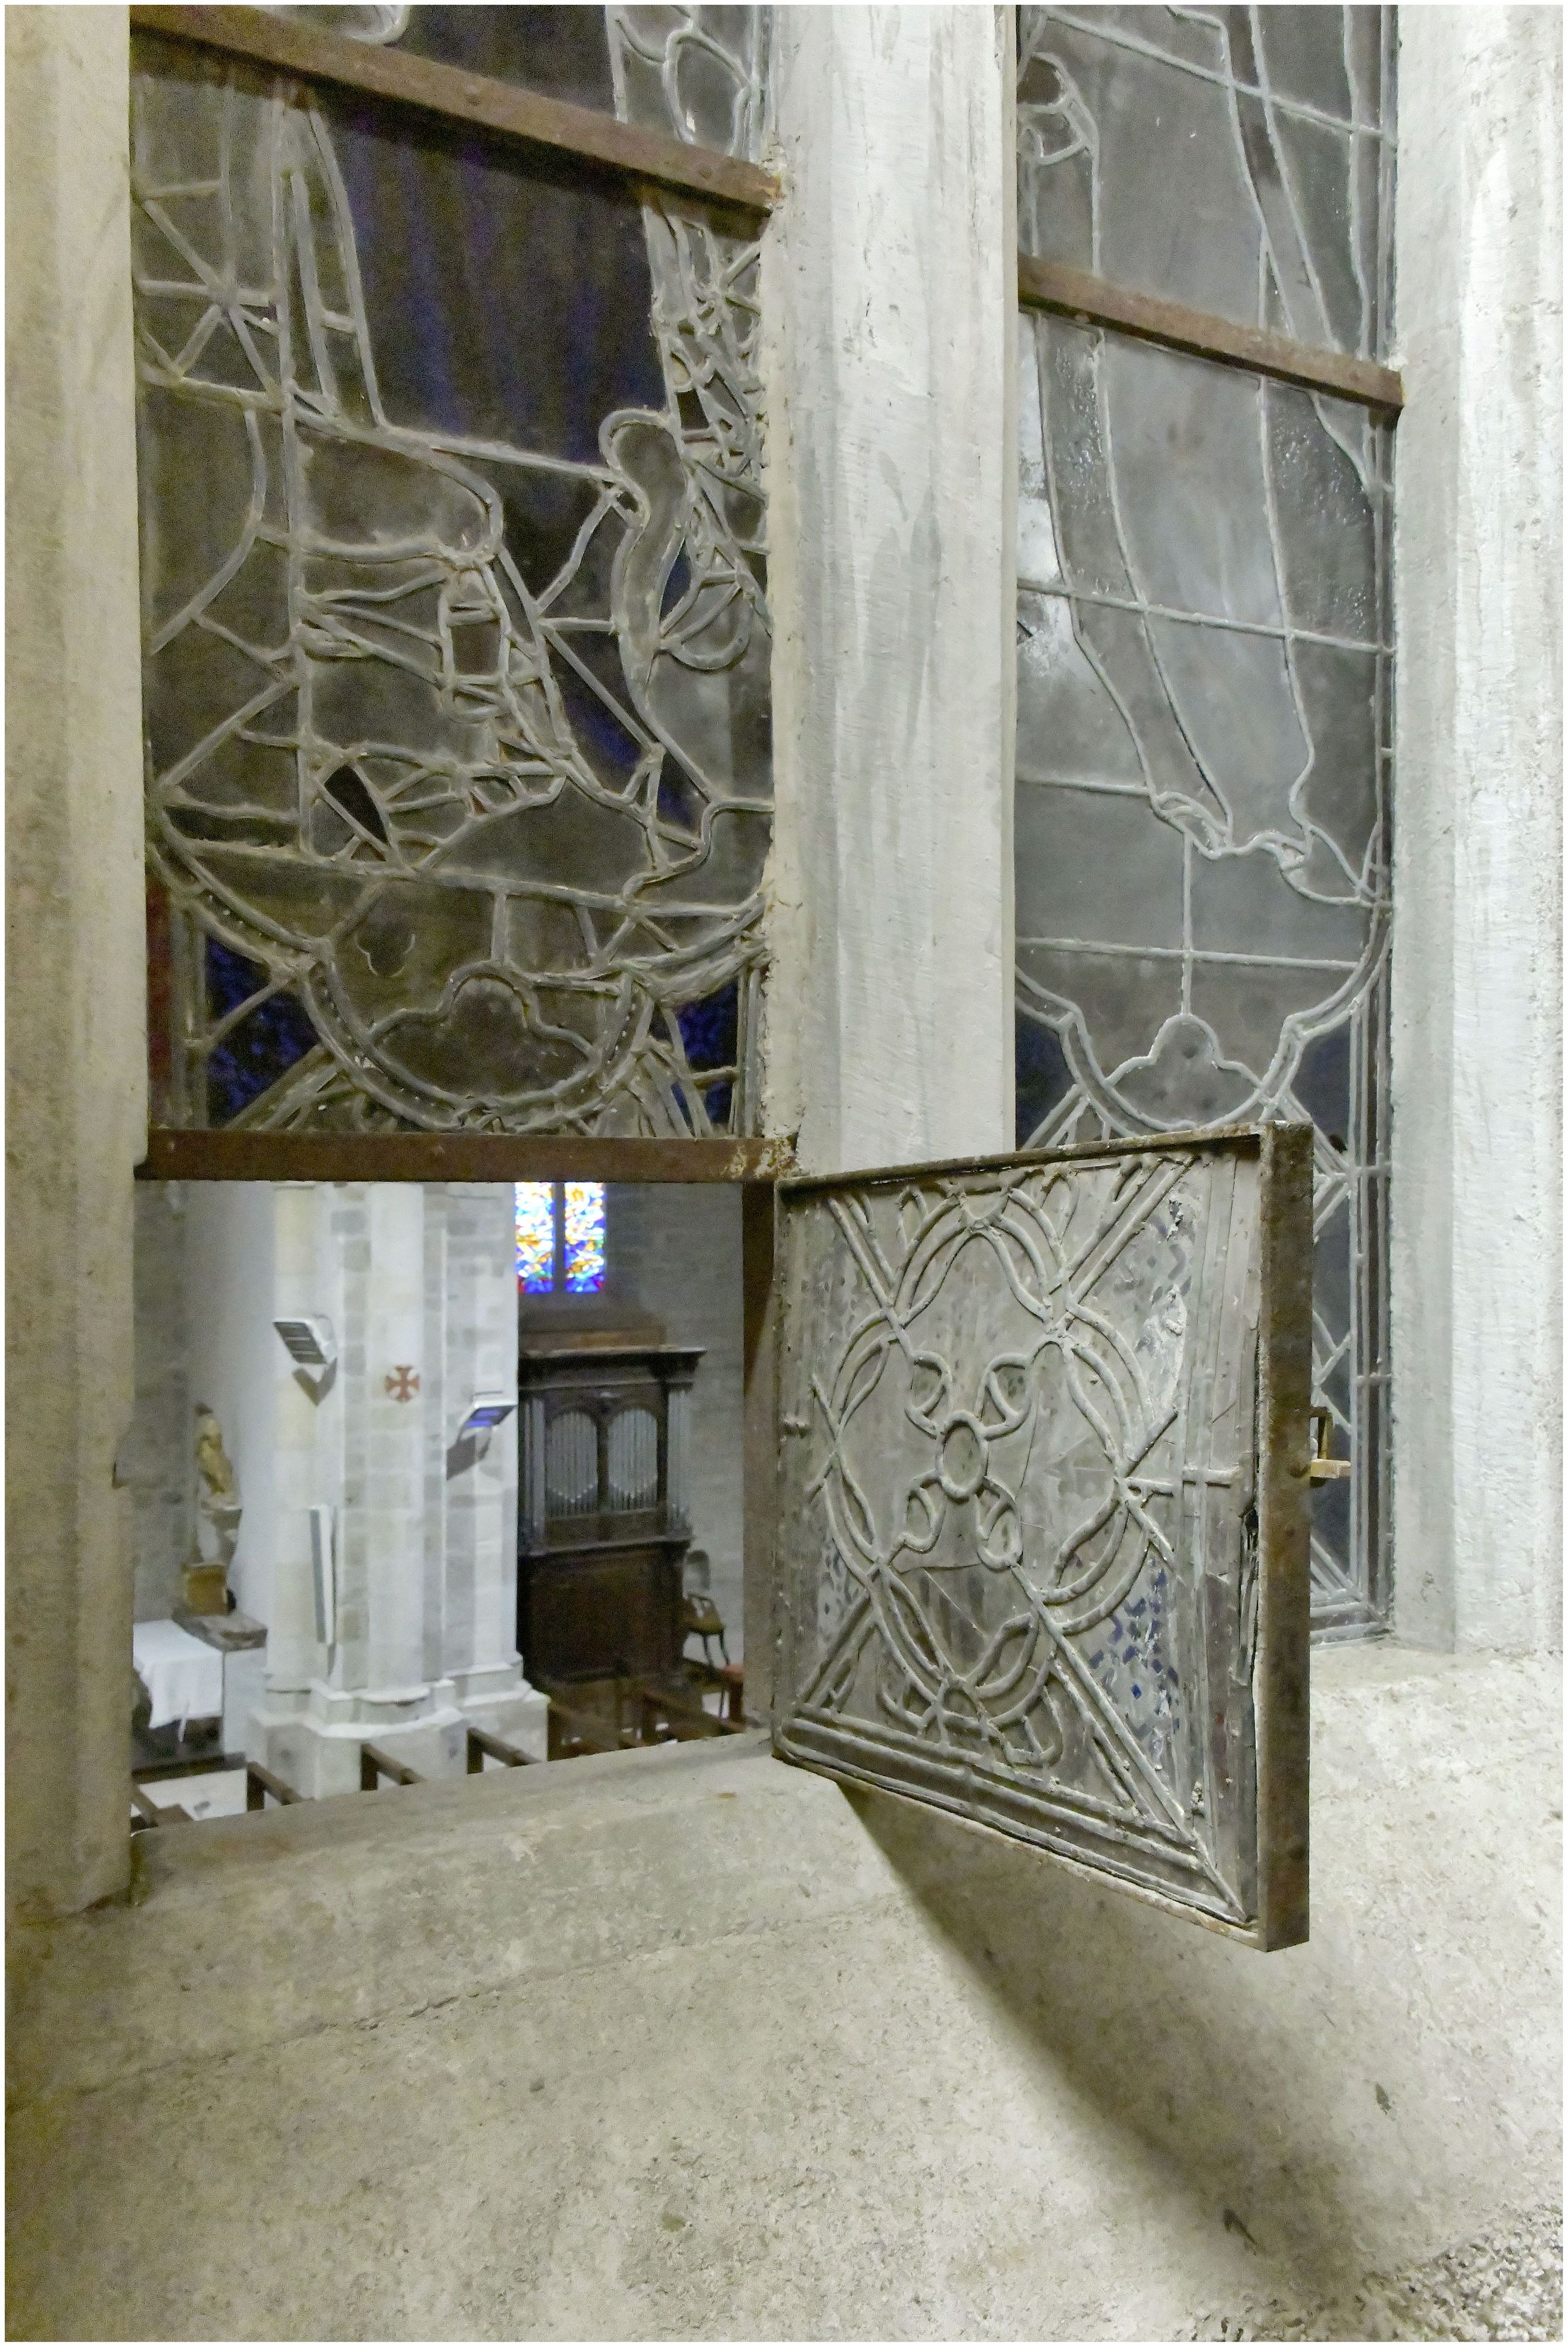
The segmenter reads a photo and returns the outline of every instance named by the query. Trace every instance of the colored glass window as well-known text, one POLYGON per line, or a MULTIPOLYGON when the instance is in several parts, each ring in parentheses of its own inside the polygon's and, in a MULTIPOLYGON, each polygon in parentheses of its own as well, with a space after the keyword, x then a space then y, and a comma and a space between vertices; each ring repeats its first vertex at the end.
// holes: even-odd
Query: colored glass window
POLYGON ((527 1294, 591 1294, 602 1289, 606 1275, 604 1184, 587 1183, 522 1183, 515 1185, 515 1217, 518 1276, 520 1291, 527 1294))
POLYGON ((548 1183, 521 1183, 515 1185, 515 1219, 518 1277, 520 1289, 528 1294, 548 1293, 554 1288, 556 1266, 554 1185, 548 1183))
POLYGON ((603 1286, 605 1276, 605 1211, 603 1184, 586 1183, 564 1184, 564 1286, 574 1294, 597 1292, 603 1286))

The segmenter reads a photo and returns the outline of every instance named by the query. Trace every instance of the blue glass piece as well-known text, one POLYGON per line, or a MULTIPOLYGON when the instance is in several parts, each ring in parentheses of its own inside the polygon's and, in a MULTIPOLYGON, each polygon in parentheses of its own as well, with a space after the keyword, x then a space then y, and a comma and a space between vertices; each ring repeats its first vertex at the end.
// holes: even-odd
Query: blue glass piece
POLYGON ((738 984, 733 980, 716 993, 682 1007, 675 1014, 689 1066, 696 1072, 735 1065, 738 1036, 738 984))
MULTIPOLYGON (((234 1025, 209 1055, 206 1071, 208 1121, 212 1126, 226 1124, 273 1085, 319 1042, 318 1035, 302 1004, 288 990, 271 995, 234 1025)), ((215 1022, 231 1014, 269 984, 268 970, 210 937, 205 941, 208 1011, 215 1022)))
POLYGON ((1071 1089, 1072 1078, 1058 1032, 1053 1028, 1020 1013, 1015 1020, 1015 1057, 1018 1146, 1027 1146, 1032 1135, 1071 1089))

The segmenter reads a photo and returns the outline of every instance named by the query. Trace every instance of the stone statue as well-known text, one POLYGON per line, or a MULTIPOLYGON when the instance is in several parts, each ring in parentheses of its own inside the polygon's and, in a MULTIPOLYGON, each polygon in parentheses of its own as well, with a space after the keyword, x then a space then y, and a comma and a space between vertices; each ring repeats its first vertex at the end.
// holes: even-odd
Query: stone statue
POLYGON ((212 1502, 237 1500, 238 1489, 234 1470, 225 1450, 220 1424, 209 1406, 200 1401, 196 1406, 197 1434, 196 1457, 198 1470, 206 1489, 200 1501, 204 1509, 210 1509, 212 1502))
POLYGON ((220 1424, 209 1405, 199 1401, 195 1407, 196 1429, 195 1456, 199 1482, 197 1500, 197 1553, 183 1569, 185 1606, 195 1615, 214 1615, 228 1612, 233 1602, 228 1588, 228 1572, 234 1554, 242 1509, 234 1468, 226 1451, 220 1424))

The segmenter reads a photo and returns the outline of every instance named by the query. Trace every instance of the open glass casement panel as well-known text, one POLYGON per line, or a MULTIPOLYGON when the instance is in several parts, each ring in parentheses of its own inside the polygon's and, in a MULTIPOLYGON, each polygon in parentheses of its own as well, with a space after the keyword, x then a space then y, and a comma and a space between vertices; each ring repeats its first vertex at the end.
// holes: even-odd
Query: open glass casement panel
POLYGON ((1307 1513, 1311 1276, 1310 1131, 1275 1125, 780 1184, 776 1749, 783 1757, 959 1814, 1266 1949, 1307 1936, 1307 1513))

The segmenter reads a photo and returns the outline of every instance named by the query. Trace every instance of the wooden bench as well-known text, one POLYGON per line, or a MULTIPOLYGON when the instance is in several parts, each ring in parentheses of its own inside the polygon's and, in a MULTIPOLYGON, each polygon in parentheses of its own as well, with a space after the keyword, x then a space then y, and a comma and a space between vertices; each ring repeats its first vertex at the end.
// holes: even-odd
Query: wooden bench
POLYGON ((298 1803, 306 1798, 261 1764, 246 1762, 246 1811, 263 1810, 269 1795, 281 1805, 298 1803))
POLYGON ((467 1730, 467 1774, 483 1773, 486 1757, 492 1758, 510 1768, 534 1764, 534 1756, 490 1731, 470 1725, 467 1730))
POLYGON ((393 1757, 372 1742, 364 1742, 361 1747, 361 1790, 373 1792, 378 1789, 378 1779, 384 1777, 395 1786, 410 1786, 425 1781, 420 1773, 393 1757))

